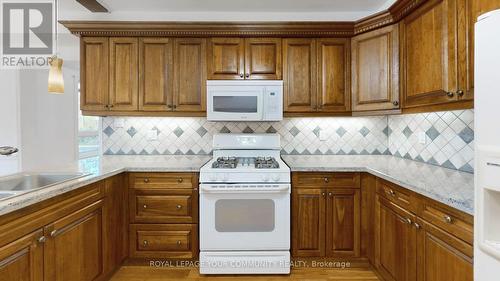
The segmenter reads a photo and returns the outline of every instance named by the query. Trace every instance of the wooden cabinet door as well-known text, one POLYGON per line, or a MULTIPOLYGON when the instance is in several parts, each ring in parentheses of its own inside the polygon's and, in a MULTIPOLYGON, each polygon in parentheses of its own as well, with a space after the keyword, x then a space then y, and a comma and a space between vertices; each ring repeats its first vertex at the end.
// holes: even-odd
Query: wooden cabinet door
POLYGON ((457 101, 457 79, 457 35, 457 0, 430 0, 404 19, 401 24, 403 56, 404 88, 403 95, 405 108, 440 104, 457 101))
POLYGON ((116 37, 109 38, 110 50, 110 76, 109 85, 110 109, 116 111, 134 111, 138 110, 138 64, 137 60, 138 54, 138 38, 116 37))
POLYGON ((139 71, 140 75, 139 84, 139 109, 143 111, 171 111, 173 106, 172 103, 172 84, 173 78, 172 55, 172 39, 166 38, 140 38, 139 45, 139 71))
POLYGON ((297 257, 320 257, 325 255, 325 228, 326 194, 324 190, 318 189, 297 189, 293 191, 292 198, 292 256, 297 257))
POLYGON ((316 56, 315 39, 283 39, 283 63, 284 97, 284 112, 309 112, 317 110, 316 87, 316 56))
POLYGON ((45 227, 45 234, 48 238, 45 245, 44 266, 45 280, 58 281, 74 280, 75 281, 89 281, 98 278, 103 272, 102 233, 103 233, 102 224, 102 201, 98 201, 92 204, 56 221, 45 227))
POLYGON ((125 186, 124 177, 123 175, 118 175, 105 180, 105 198, 103 210, 103 249, 104 273, 108 274, 114 271, 128 255, 128 201, 127 186, 125 186))
POLYGON ((282 61, 281 38, 249 38, 245 40, 245 79, 257 79, 280 80, 282 79, 282 61))
POLYGON ((244 79, 244 38, 211 38, 208 48, 208 78, 214 80, 237 79, 244 79))
POLYGON ((43 273, 43 256, 44 252, 43 247, 43 241, 38 241, 43 235, 43 230, 40 229, 16 240, 4 246, 0 247, 0 279, 5 280, 39 281, 44 280, 43 273))
POLYGON ((417 249, 418 263, 418 281, 438 281, 442 280, 465 281, 473 281, 473 246, 457 238, 424 221, 419 220, 418 225, 422 227, 418 231, 418 245, 417 249))
POLYGON ((81 110, 98 111, 106 110, 109 102, 109 76, 109 40, 105 37, 83 37, 81 40, 80 53, 81 51, 81 82, 80 87, 81 95, 81 110))
POLYGON ((350 43, 349 39, 317 39, 317 55, 318 59, 317 70, 317 83, 318 87, 317 92, 317 103, 319 111, 328 112, 345 112, 350 111, 350 43))
POLYGON ((352 111, 363 111, 384 110, 399 109, 399 41, 398 24, 379 29, 354 37, 351 42, 352 54, 352 111))
POLYGON ((175 111, 180 111, 201 112, 206 111, 206 39, 200 38, 183 38, 174 40, 174 85, 173 106, 175 111))
POLYGON ((378 251, 377 260, 376 264, 379 271, 386 281, 416 281, 416 228, 414 228, 412 222, 416 221, 413 215, 403 209, 384 199, 379 199, 378 203, 379 209, 378 215, 379 221, 376 227, 376 240, 378 244, 376 247, 378 251))
POLYGON ((360 252, 360 191, 357 189, 332 189, 328 191, 326 211, 326 255, 336 257, 343 256, 354 257, 358 257, 360 252))

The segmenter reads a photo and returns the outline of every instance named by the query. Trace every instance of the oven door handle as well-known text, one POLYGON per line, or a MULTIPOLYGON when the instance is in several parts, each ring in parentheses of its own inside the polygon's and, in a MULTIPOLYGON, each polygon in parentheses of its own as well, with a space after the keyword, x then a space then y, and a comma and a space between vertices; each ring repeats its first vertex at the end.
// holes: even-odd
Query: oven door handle
POLYGON ((231 187, 220 189, 222 188, 213 189, 209 187, 204 186, 200 186, 200 191, 204 193, 218 193, 247 194, 268 193, 290 193, 290 187, 288 186, 284 186, 280 188, 276 189, 253 189, 231 188, 231 187))

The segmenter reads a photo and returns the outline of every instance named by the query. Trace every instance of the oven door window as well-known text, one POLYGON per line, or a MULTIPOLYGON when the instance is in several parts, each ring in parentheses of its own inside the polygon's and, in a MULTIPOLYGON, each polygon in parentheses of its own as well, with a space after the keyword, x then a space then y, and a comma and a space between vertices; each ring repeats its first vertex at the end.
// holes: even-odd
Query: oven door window
POLYGON ((258 113, 258 96, 213 96, 213 112, 232 113, 258 113))
POLYGON ((218 232, 272 232, 275 228, 275 204, 273 200, 269 199, 221 199, 216 201, 215 206, 215 227, 218 232))

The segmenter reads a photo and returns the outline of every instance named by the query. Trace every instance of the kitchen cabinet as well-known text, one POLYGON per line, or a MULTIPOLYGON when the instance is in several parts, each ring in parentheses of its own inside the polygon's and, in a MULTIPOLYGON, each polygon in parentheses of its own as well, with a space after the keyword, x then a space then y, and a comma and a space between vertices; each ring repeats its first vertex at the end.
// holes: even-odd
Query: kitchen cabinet
POLYGON ((55 221, 44 228, 44 233, 47 237, 44 249, 44 274, 46 280, 74 280, 89 281, 95 279, 103 274, 102 227, 102 215, 103 201, 100 200, 69 215, 55 221))
POLYGON ((43 271, 43 260, 44 252, 43 245, 45 238, 43 235, 43 228, 35 231, 17 239, 9 244, 0 247, 0 274, 3 280, 13 280, 40 281, 44 280, 43 271))
POLYGON ((208 54, 209 63, 208 64, 209 79, 213 80, 240 79, 257 79, 280 80, 282 68, 281 61, 281 38, 211 38, 209 43, 208 54))
POLYGON ((174 81, 173 98, 173 111, 200 112, 206 111, 206 82, 207 78, 206 53, 206 39, 200 38, 178 38, 174 40, 174 73, 173 77, 174 81))
POLYGON ((470 70, 467 64, 469 54, 464 47, 460 47, 469 40, 460 33, 467 29, 462 30, 456 22, 459 22, 458 11, 463 11, 466 0, 430 0, 408 16, 400 23, 401 33, 403 84, 403 106, 408 112, 417 111, 450 110, 459 107, 472 107, 471 103, 464 103, 469 97, 466 81, 470 70))
POLYGON ((351 109, 351 93, 350 84, 351 80, 350 71, 351 62, 350 55, 350 40, 338 38, 327 38, 323 39, 317 39, 317 57, 318 61, 317 66, 317 100, 318 110, 324 112, 349 112, 351 109))
POLYGON ((172 39, 168 38, 139 38, 139 72, 140 76, 139 83, 139 109, 143 111, 168 111, 172 110, 173 82, 173 46, 172 39))
POLYGON ((416 280, 416 249, 417 235, 416 230, 412 224, 415 220, 415 216, 394 204, 380 197, 378 202, 379 210, 379 221, 376 227, 376 232, 379 254, 376 260, 377 268, 385 280, 404 281, 409 281, 416 280))
POLYGON ((109 73, 109 39, 106 37, 85 37, 81 39, 81 70, 80 97, 81 109, 84 111, 100 111, 107 110, 109 106, 109 97, 108 93, 109 87, 109 81, 108 77, 109 73))
POLYGON ((293 173, 292 180, 292 257, 359 257, 360 251, 360 218, 361 197, 359 187, 359 173, 293 173), (352 184, 348 186, 344 184, 350 181, 352 184), (338 184, 335 179, 339 179, 338 184))
POLYGON ((358 112, 389 110, 400 109, 399 86, 399 39, 398 24, 382 28, 351 38, 352 66, 352 112, 358 112))
POLYGON ((167 258, 193 258, 198 256, 198 175, 191 173, 130 173, 129 178, 129 200, 130 204, 129 217, 130 221, 129 232, 130 239, 129 252, 131 257, 142 258, 146 257, 167 258))
POLYGON ((138 110, 138 39, 131 37, 113 37, 109 39, 110 53, 109 69, 110 75, 109 84, 109 100, 108 109, 114 111, 134 111, 138 110))

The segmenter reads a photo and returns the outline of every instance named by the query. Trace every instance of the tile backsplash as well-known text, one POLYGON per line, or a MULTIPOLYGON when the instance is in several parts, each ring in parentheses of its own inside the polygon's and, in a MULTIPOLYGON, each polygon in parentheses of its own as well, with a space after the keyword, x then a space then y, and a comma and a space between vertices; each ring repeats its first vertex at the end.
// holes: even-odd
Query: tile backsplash
POLYGON ((392 116, 367 117, 287 118, 280 122, 210 122, 203 118, 165 117, 103 117, 103 150, 105 155, 150 155, 173 154, 181 155, 210 154, 212 150, 212 136, 217 133, 279 133, 282 139, 282 154, 295 155, 339 155, 343 154, 362 155, 391 154, 396 156, 473 173, 473 110, 442 112, 392 116), (419 137, 424 139, 425 143, 419 142, 419 137))

